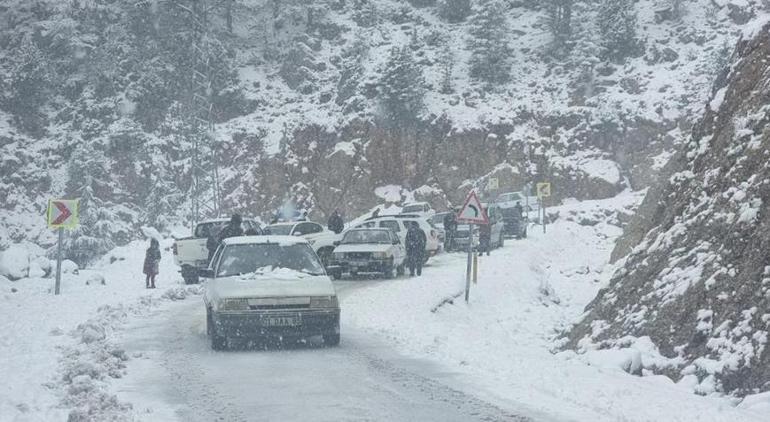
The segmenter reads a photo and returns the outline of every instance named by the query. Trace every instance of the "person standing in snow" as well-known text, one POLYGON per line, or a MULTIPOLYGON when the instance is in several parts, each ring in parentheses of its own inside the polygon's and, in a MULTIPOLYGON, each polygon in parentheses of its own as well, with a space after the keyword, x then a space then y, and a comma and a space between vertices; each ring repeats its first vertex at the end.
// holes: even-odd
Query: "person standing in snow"
POLYGON ((491 248, 491 224, 481 224, 479 230, 479 251, 481 256, 485 251, 489 257, 491 248))
POLYGON ((335 209, 333 213, 330 217, 327 224, 329 230, 335 232, 333 233, 338 234, 342 232, 344 228, 344 222, 337 209, 335 209))
POLYGON ((406 252, 407 256, 407 265, 410 272, 410 276, 414 276, 416 271, 417 276, 421 275, 426 243, 426 236, 424 231, 419 226, 417 222, 412 222, 408 229, 405 239, 406 252))
POLYGON ((217 247, 221 244, 224 239, 232 237, 243 236, 244 233, 242 227, 242 218, 240 214, 233 214, 230 221, 220 232, 218 236, 218 240, 217 247))
POLYGON ((143 271, 146 276, 146 288, 156 288, 155 283, 155 279, 159 271, 159 263, 161 256, 158 240, 153 238, 150 243, 150 247, 147 249, 143 267, 143 271))
POLYGON ((447 252, 451 250, 457 226, 456 217, 454 212, 451 211, 445 215, 443 221, 443 225, 445 233, 445 244, 444 248, 447 252))
POLYGON ((516 214, 515 214, 520 220, 523 216, 523 206, 522 206, 520 201, 517 201, 516 205, 514 207, 516 211, 516 214))

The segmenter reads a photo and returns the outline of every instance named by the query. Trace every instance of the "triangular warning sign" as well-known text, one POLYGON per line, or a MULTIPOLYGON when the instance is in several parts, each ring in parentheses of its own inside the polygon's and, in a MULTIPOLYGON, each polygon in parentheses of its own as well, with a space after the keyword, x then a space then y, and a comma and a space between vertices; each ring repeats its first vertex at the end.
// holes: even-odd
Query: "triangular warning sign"
POLYGON ((485 211, 475 191, 471 191, 465 201, 463 206, 457 215, 456 219, 458 222, 476 224, 488 224, 489 222, 485 211))

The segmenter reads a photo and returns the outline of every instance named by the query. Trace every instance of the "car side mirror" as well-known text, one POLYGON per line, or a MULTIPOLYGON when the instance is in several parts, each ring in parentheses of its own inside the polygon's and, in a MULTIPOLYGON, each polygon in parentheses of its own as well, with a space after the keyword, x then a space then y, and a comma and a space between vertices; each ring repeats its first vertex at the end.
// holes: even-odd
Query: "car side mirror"
POLYGON ((341 243, 341 241, 334 241, 333 243, 333 247, 334 245, 335 247, 340 245, 341 243))
POLYGON ((212 279, 215 277, 214 270, 210 268, 206 268, 204 269, 200 269, 198 272, 199 277, 204 278, 212 279))

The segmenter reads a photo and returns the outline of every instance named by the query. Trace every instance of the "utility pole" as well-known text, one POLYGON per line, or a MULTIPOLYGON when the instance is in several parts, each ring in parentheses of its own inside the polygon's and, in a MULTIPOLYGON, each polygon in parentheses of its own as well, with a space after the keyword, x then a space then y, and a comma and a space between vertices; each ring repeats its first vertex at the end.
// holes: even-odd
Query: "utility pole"
POLYGON ((213 99, 215 82, 218 76, 216 67, 211 60, 218 60, 221 52, 212 48, 213 41, 209 13, 217 4, 210 5, 208 0, 195 0, 187 7, 176 3, 179 7, 188 12, 193 36, 193 44, 191 49, 190 92, 188 103, 192 137, 191 168, 191 219, 193 228, 204 215, 218 216, 220 209, 220 191, 218 163, 215 147, 216 138, 213 99))

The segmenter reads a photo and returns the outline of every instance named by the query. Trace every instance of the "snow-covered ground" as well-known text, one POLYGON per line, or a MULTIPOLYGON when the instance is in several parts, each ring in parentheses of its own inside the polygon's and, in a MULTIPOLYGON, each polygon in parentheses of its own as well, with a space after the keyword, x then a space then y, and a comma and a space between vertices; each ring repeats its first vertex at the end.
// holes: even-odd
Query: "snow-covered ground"
MULTIPOLYGON (((109 253, 95 269, 63 274, 60 296, 53 295, 54 278, 24 278, 14 283, 0 276, 0 380, 0 421, 66 421, 73 408, 121 413, 123 405, 104 390, 109 378, 121 376, 126 357, 110 343, 112 331, 132 315, 140 314, 172 297, 176 298, 184 294, 170 252, 164 249, 160 269, 160 280, 155 291, 145 289, 142 265, 147 242, 137 241, 109 253)), ((163 241, 162 248, 170 247, 170 241, 163 241)))
POLYGON ((464 291, 465 258, 460 254, 443 255, 432 261, 422 278, 397 280, 385 286, 371 286, 347 297, 343 304, 343 328, 352 326, 385 340, 407 356, 438 361, 449 370, 463 373, 480 388, 503 399, 520 403, 533 414, 548 414, 564 420, 593 421, 765 421, 767 400, 762 404, 753 402, 753 411, 734 407, 730 399, 717 396, 703 397, 695 395, 689 383, 676 384, 664 376, 633 376, 625 371, 639 365, 638 360, 658 358, 656 351, 637 344, 635 349, 619 351, 594 351, 579 355, 571 351, 554 353, 559 331, 577 318, 602 285, 609 269, 605 269, 615 240, 622 229, 601 221, 594 225, 592 217, 604 210, 622 209, 638 200, 637 195, 626 195, 611 200, 578 202, 552 209, 562 216, 543 233, 539 226, 530 228, 528 240, 508 241, 504 249, 480 258, 478 284, 472 286, 469 304, 461 296, 431 312, 442 300, 464 291))
POLYGON ((336 368, 366 377, 359 382, 363 392, 337 406, 328 405, 329 416, 381 415, 394 414, 393 421, 422 409, 422 415, 443 415, 455 404, 470 401, 474 405, 462 411, 531 417, 535 420, 614 421, 766 421, 768 399, 757 396, 737 406, 730 397, 693 395, 693 386, 643 372, 643 377, 630 375, 643 359, 657 359, 657 352, 638 341, 635 348, 621 351, 554 352, 559 332, 577 318, 608 276, 606 266, 615 238, 620 235, 616 211, 626 212, 641 199, 636 193, 605 201, 572 202, 549 211, 558 217, 545 234, 539 226, 530 227, 528 240, 507 241, 504 248, 480 259, 478 284, 472 286, 469 304, 461 297, 439 304, 463 291, 465 258, 460 252, 433 258, 421 277, 390 280, 346 280, 337 283, 342 302, 342 344, 339 349, 309 349, 275 353, 256 350, 216 353, 207 348, 203 313, 196 287, 182 288, 165 241, 158 290, 145 291, 141 265, 146 244, 138 241, 110 253, 95 269, 65 276, 61 296, 51 295, 51 278, 28 278, 12 282, 0 278, 0 373, 4 382, 0 389, 0 421, 98 420, 130 418, 153 421, 181 417, 176 410, 187 393, 201 394, 199 418, 219 414, 213 409, 204 410, 205 404, 228 403, 220 416, 235 415, 244 420, 261 420, 259 399, 242 402, 231 398, 248 393, 239 388, 220 389, 206 387, 208 382, 225 383, 227 373, 269 377, 270 388, 285 388, 300 393, 297 397, 271 398, 267 404, 287 421, 309 414, 301 405, 310 393, 332 398, 354 393, 340 388, 351 380, 341 374, 324 381, 336 368), (399 413, 386 411, 408 397, 414 398, 399 413), (177 385, 170 377, 186 382, 203 385, 177 385), (186 303, 171 303, 192 295, 186 303), (161 392, 176 389, 169 397, 161 392))

